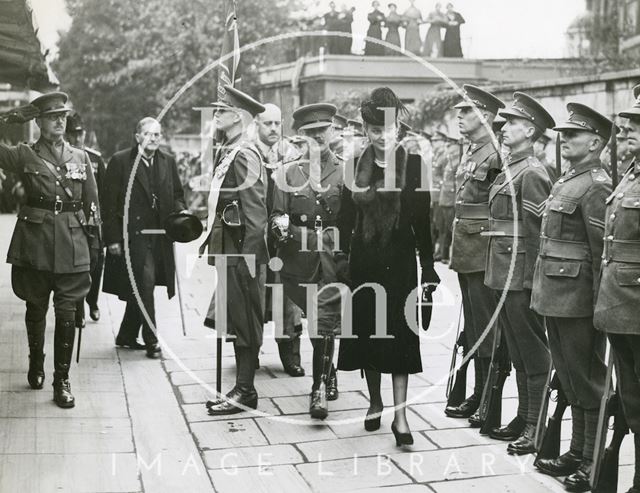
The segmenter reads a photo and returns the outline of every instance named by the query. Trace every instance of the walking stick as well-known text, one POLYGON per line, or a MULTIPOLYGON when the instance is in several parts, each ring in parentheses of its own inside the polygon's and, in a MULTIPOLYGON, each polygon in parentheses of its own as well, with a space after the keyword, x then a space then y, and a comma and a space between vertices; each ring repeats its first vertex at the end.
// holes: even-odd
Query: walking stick
POLYGON ((186 336, 186 326, 184 314, 182 293, 180 276, 178 268, 175 264, 175 260, 177 257, 175 243, 172 243, 173 252, 174 260, 176 281, 180 311, 181 321, 182 326, 183 336, 186 336))
POLYGON ((81 347, 82 337, 82 331, 83 331, 82 327, 78 327, 78 340, 76 357, 76 361, 77 365, 79 363, 81 347))
POLYGON ((222 352, 222 339, 219 334, 217 334, 216 353, 216 359, 217 357, 216 366, 216 391, 220 396, 221 394, 222 375, 221 377, 222 370, 221 362, 222 352))

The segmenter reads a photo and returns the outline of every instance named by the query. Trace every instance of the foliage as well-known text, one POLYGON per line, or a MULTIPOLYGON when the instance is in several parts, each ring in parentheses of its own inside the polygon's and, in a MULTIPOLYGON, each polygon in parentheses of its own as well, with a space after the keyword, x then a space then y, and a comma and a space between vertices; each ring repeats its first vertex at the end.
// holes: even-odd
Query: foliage
POLYGON ((337 107, 338 113, 350 119, 356 119, 360 117, 360 103, 368 96, 366 91, 349 90, 351 91, 340 92, 328 101, 337 107))
MULTIPOLYGON (((97 134, 102 150, 109 153, 130 144, 135 123, 143 116, 156 115, 185 83, 206 66, 220 57, 224 22, 224 2, 208 0, 149 0, 133 2, 129 0, 66 0, 73 20, 70 30, 62 36, 55 68, 61 79, 61 88, 69 93, 74 105, 97 134)), ((242 0, 238 5, 238 25, 241 47, 258 39, 291 30, 294 24, 288 17, 296 8, 296 0, 242 0)), ((206 105, 215 99, 217 78, 213 69, 200 79, 172 106, 163 123, 166 132, 199 132, 200 113, 192 108, 206 105)), ((257 67, 278 62, 285 51, 266 46, 261 49, 242 52, 239 70, 243 90, 250 92, 257 81, 257 67)))

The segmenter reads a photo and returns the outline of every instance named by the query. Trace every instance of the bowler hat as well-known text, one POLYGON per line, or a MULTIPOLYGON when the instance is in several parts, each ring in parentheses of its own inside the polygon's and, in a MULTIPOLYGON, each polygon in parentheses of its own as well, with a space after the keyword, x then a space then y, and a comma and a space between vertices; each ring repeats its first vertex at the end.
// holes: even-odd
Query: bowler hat
POLYGON ((176 212, 171 214, 165 219, 164 223, 166 234, 174 241, 182 243, 187 243, 199 238, 203 231, 202 222, 193 214, 185 212, 176 212))
POLYGON ((68 96, 65 92, 51 92, 42 95, 33 100, 31 104, 37 107, 40 111, 39 116, 50 114, 67 112, 71 111, 71 107, 67 106, 68 96))

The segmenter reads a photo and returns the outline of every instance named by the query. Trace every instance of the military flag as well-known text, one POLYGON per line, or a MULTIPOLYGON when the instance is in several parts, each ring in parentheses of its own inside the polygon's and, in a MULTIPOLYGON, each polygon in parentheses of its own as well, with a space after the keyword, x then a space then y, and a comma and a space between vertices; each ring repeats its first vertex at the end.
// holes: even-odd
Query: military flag
POLYGON ((221 63, 218 74, 218 99, 222 99, 225 94, 224 85, 233 86, 236 78, 236 71, 239 63, 240 57, 239 41, 237 24, 236 5, 235 0, 225 0, 225 22, 223 39, 222 44, 221 56, 223 57, 231 52, 234 53, 228 59, 221 63))

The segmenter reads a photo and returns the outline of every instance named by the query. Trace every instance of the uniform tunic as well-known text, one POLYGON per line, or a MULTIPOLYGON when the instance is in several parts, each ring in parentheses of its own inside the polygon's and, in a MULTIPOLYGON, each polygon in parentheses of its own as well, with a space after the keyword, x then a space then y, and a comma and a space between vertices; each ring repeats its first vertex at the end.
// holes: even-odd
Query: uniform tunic
POLYGON ((542 165, 533 155, 533 147, 509 155, 505 170, 497 177, 490 190, 490 231, 487 235, 490 239, 485 277, 485 284, 495 291, 496 299, 501 298, 503 290, 507 290, 501 315, 501 321, 512 361, 516 369, 530 375, 545 374, 549 369, 550 357, 542 318, 529 309, 534 268, 538 253, 542 215, 551 185, 547 172, 542 165))
MULTIPOLYGON (((495 178, 500 172, 500 158, 489 134, 476 142, 472 143, 464 154, 456 174, 456 184, 457 188, 450 267, 458 273, 463 302, 465 340, 468 348, 473 347, 489 324, 496 307, 495 294, 484 285, 484 274, 488 242, 488 238, 480 234, 489 230, 489 189, 495 178)), ((492 350, 492 336, 488 335, 477 349, 477 357, 490 357, 492 350)))
POLYGON ((7 255, 7 262, 13 265, 12 279, 14 292, 22 299, 37 305, 46 311, 50 291, 54 290, 54 303, 57 314, 65 311, 72 321, 76 300, 86 295, 90 286, 90 248, 98 248, 98 236, 88 238, 84 228, 100 225, 97 189, 89 158, 86 153, 63 142, 59 150, 42 138, 31 146, 23 144, 16 146, 0 145, 0 168, 17 174, 24 186, 27 199, 26 204, 20 210, 7 255), (57 173, 63 177, 74 198, 68 197, 63 188, 45 164, 45 160, 55 166, 57 173), (63 203, 73 201, 77 206, 77 212, 71 211, 55 212, 53 201, 58 201, 56 207, 61 208, 63 203))
POLYGON ((604 246, 601 275, 594 316, 594 324, 599 330, 606 332, 613 348, 618 384, 626 419, 632 431, 636 434, 640 433, 640 320, 638 316, 638 307, 640 303, 640 164, 636 158, 616 189, 607 199, 607 208, 605 218, 604 246))
POLYGON ((540 250, 535 269, 531 307, 538 313, 545 316, 553 361, 564 391, 570 403, 586 409, 598 408, 603 389, 606 369, 604 363, 605 338, 593 327, 593 310, 602 253, 605 210, 605 199, 611 192, 611 181, 602 167, 599 159, 568 168, 552 188, 543 215, 540 239, 540 250))

